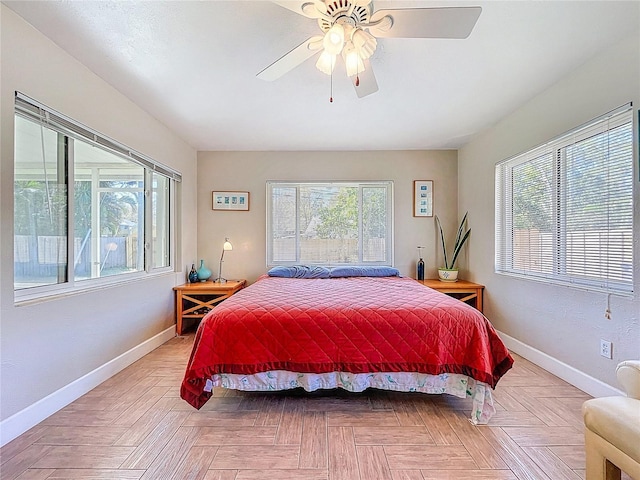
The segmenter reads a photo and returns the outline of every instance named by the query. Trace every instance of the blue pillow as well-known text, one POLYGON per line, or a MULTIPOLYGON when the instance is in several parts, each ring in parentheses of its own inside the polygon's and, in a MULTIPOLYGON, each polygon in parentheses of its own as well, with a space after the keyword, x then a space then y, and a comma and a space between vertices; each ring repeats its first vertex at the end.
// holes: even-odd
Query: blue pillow
POLYGON ((296 265, 294 266, 277 266, 270 269, 267 273, 268 275, 273 277, 296 278, 329 278, 329 269, 319 266, 296 265))
POLYGON ((383 266, 341 266, 332 268, 330 272, 330 278, 347 277, 377 277, 396 276, 400 276, 399 270, 393 267, 383 266))

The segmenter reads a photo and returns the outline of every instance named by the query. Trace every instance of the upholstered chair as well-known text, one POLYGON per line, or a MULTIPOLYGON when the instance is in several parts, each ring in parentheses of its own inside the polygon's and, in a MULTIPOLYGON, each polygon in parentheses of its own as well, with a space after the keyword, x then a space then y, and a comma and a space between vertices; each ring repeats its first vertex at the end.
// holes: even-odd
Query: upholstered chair
POLYGON ((585 427, 586 465, 586 480, 621 480, 621 469, 635 480, 640 480, 640 361, 624 361, 617 366, 617 378, 628 396, 596 398, 586 401, 582 408, 585 427))

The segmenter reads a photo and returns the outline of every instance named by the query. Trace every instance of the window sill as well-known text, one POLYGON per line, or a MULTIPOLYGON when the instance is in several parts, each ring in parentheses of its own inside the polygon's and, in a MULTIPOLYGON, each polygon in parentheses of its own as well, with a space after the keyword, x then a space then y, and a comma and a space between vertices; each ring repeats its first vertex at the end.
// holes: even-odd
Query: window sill
POLYGON ((67 286, 49 290, 45 292, 41 291, 32 293, 28 293, 29 288, 22 291, 14 292, 14 306, 18 307, 32 305, 67 297, 79 295, 109 288, 113 288, 134 283, 139 283, 147 279, 171 275, 176 273, 173 268, 167 267, 168 268, 158 269, 150 273, 143 272, 127 275, 127 278, 104 278, 81 281, 72 287, 67 286))

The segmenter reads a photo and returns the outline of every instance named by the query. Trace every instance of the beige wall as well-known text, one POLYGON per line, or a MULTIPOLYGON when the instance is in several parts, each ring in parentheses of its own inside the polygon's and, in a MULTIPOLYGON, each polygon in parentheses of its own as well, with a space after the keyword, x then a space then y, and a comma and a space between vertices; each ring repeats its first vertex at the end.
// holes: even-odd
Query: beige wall
POLYGON ((453 151, 387 151, 359 152, 198 152, 198 253, 216 276, 224 237, 229 237, 234 247, 233 251, 225 255, 224 274, 225 278, 245 278, 252 282, 266 271, 266 226, 265 193, 267 180, 294 181, 323 180, 394 180, 395 265, 403 275, 414 275, 418 244, 425 246, 426 275, 436 275, 434 218, 413 217, 413 180, 434 180, 434 212, 445 222, 445 228, 452 233, 457 222, 457 153, 453 151), (211 190, 231 190, 250 191, 250 212, 213 211, 211 207, 211 190))
POLYGON ((184 279, 184 272, 172 273, 127 284, 21 306, 14 306, 13 277, 13 181, 14 91, 19 91, 181 172, 183 176, 180 218, 183 240, 179 245, 179 255, 183 258, 192 256, 196 249, 196 152, 161 124, 42 35, 5 6, 1 4, 1 60, 0 119, 1 136, 0 221, 0 345, 1 359, 0 418, 4 420, 19 412, 24 412, 39 401, 171 326, 174 322, 174 300, 172 287, 184 279))
POLYGON ((499 330, 559 361, 609 385, 616 386, 615 367, 620 360, 640 358, 640 186, 638 182, 638 151, 635 152, 634 210, 636 214, 634 232, 635 295, 631 297, 611 296, 612 320, 603 318, 607 302, 606 295, 494 274, 494 169, 495 163, 553 138, 619 106, 633 101, 636 120, 640 103, 640 35, 636 35, 591 60, 561 81, 517 110, 494 127, 476 138, 459 152, 459 193, 460 211, 468 209, 474 221, 474 236, 469 248, 471 278, 486 284, 485 312, 499 330), (613 361, 599 356, 600 339, 613 341, 613 361))

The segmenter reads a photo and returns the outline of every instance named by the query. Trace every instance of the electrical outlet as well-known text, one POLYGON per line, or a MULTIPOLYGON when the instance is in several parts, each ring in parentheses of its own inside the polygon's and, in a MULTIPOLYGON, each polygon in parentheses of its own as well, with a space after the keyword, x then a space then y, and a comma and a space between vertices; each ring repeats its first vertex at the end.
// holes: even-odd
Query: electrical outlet
POLYGON ((601 339, 600 344, 600 355, 606 358, 611 359, 612 359, 612 342, 601 339))

